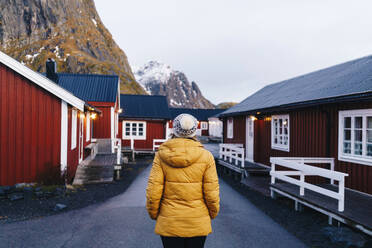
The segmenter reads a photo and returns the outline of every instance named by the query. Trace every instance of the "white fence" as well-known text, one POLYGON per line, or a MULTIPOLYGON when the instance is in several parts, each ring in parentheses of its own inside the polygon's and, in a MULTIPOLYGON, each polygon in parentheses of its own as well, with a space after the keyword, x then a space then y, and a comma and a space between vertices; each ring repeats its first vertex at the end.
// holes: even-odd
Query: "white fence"
POLYGON ((303 196, 305 192, 305 188, 327 196, 338 200, 338 211, 343 212, 344 208, 345 176, 348 176, 348 174, 340 172, 334 171, 334 158, 311 158, 289 157, 270 157, 271 169, 270 173, 271 177, 271 183, 274 184, 276 179, 279 179, 284 181, 290 183, 300 186, 300 195, 303 196), (333 185, 335 180, 339 182, 338 185, 338 192, 337 192, 320 187, 316 185, 305 182, 305 176, 318 176, 327 178, 331 180, 331 184, 333 185), (330 164, 330 169, 326 169, 312 166, 305 163, 320 164, 330 164), (293 169, 292 171, 276 171, 274 166, 278 165, 293 169), (290 176, 298 176, 301 178, 297 179, 290 176))
POLYGON ((219 147, 219 158, 225 161, 229 161, 230 164, 232 164, 234 159, 234 161, 236 166, 239 166, 239 161, 240 163, 240 167, 244 169, 245 161, 244 148, 242 144, 220 144, 219 147))
POLYGON ((153 142, 153 151, 156 151, 160 146, 160 145, 166 141, 168 140, 165 139, 154 139, 153 142))

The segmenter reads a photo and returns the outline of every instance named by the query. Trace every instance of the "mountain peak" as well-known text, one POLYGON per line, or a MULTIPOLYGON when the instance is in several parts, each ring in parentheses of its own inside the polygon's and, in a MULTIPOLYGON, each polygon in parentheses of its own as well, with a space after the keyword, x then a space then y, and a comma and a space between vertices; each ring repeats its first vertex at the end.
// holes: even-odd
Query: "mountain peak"
POLYGON ((147 93, 153 95, 166 95, 170 106, 174 107, 195 108, 214 108, 213 104, 204 98, 195 82, 189 82, 185 74, 182 72, 172 69, 171 66, 164 63, 153 60, 140 67, 134 67, 134 75, 136 79, 142 86, 147 93))

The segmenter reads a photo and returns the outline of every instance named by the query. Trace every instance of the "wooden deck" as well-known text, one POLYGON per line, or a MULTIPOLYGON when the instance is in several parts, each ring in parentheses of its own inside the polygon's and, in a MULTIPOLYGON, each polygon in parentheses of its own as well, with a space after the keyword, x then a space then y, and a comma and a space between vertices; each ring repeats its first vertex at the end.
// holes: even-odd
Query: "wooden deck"
POLYGON ((270 171, 270 168, 254 163, 247 161, 244 162, 244 167, 243 169, 240 165, 236 165, 234 159, 233 159, 231 163, 228 161, 217 158, 217 163, 239 173, 244 173, 245 176, 251 175, 254 176, 268 176, 270 171))
MULTIPOLYGON (((343 212, 338 212, 338 204, 337 200, 331 198, 307 189, 303 197, 299 193, 300 191, 298 186, 291 184, 278 182, 280 183, 271 184, 270 188, 272 192, 292 199, 296 202, 296 206, 299 203, 314 209, 328 216, 362 231, 372 236, 372 196, 345 188, 345 208, 343 212)), ((336 191, 337 187, 329 184, 322 184, 321 187, 336 191)))

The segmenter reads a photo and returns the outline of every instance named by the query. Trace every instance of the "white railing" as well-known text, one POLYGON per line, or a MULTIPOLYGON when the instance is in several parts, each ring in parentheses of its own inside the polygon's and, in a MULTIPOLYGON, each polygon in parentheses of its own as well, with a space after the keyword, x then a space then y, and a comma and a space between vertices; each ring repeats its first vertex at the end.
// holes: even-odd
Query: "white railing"
POLYGON ((112 139, 114 150, 116 150, 117 156, 117 164, 120 164, 121 162, 121 139, 112 139))
POLYGON ((153 142, 153 151, 156 151, 160 146, 160 145, 166 141, 168 140, 165 139, 154 139, 153 142))
POLYGON ((270 173, 271 177, 271 183, 274 184, 276 179, 279 179, 286 182, 300 186, 300 195, 304 197, 305 188, 327 196, 338 200, 338 211, 344 211, 345 183, 345 176, 348 176, 348 174, 340 172, 334 171, 334 158, 311 158, 289 157, 270 157, 271 169, 270 173), (331 180, 331 184, 334 184, 335 180, 339 182, 338 185, 338 192, 337 192, 320 187, 316 185, 305 182, 305 176, 318 176, 327 178, 331 180), (317 167, 306 164, 306 163, 317 164, 330 164, 330 169, 326 169, 317 167), (276 165, 277 165, 292 169, 294 169, 290 171, 279 171, 275 170, 276 165), (299 176, 299 179, 292 177, 294 176, 299 176))
POLYGON ((243 168, 244 168, 245 163, 244 148, 242 144, 220 144, 219 147, 219 158, 225 161, 229 161, 230 164, 232 164, 234 158, 235 165, 238 166, 240 161, 240 167, 243 168))

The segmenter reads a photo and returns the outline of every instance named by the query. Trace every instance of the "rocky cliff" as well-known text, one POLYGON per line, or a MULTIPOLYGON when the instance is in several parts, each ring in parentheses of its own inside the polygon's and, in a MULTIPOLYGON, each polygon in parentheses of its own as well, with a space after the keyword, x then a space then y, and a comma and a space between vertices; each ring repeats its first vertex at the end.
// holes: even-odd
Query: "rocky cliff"
POLYGON ((155 95, 163 95, 167 96, 169 105, 173 107, 192 108, 214 108, 214 105, 203 96, 199 88, 195 82, 189 82, 185 74, 179 71, 173 69, 168 65, 155 61, 151 61, 143 66, 134 70, 134 74, 136 79, 143 87, 148 94, 155 95))
POLYGON ((146 94, 142 87, 136 82, 125 54, 115 42, 110 33, 103 24, 96 10, 94 0, 0 0, 0 50, 35 70, 41 72, 45 71, 45 62, 48 57, 54 58, 57 62, 59 72, 117 74, 121 80, 121 92, 146 94))

